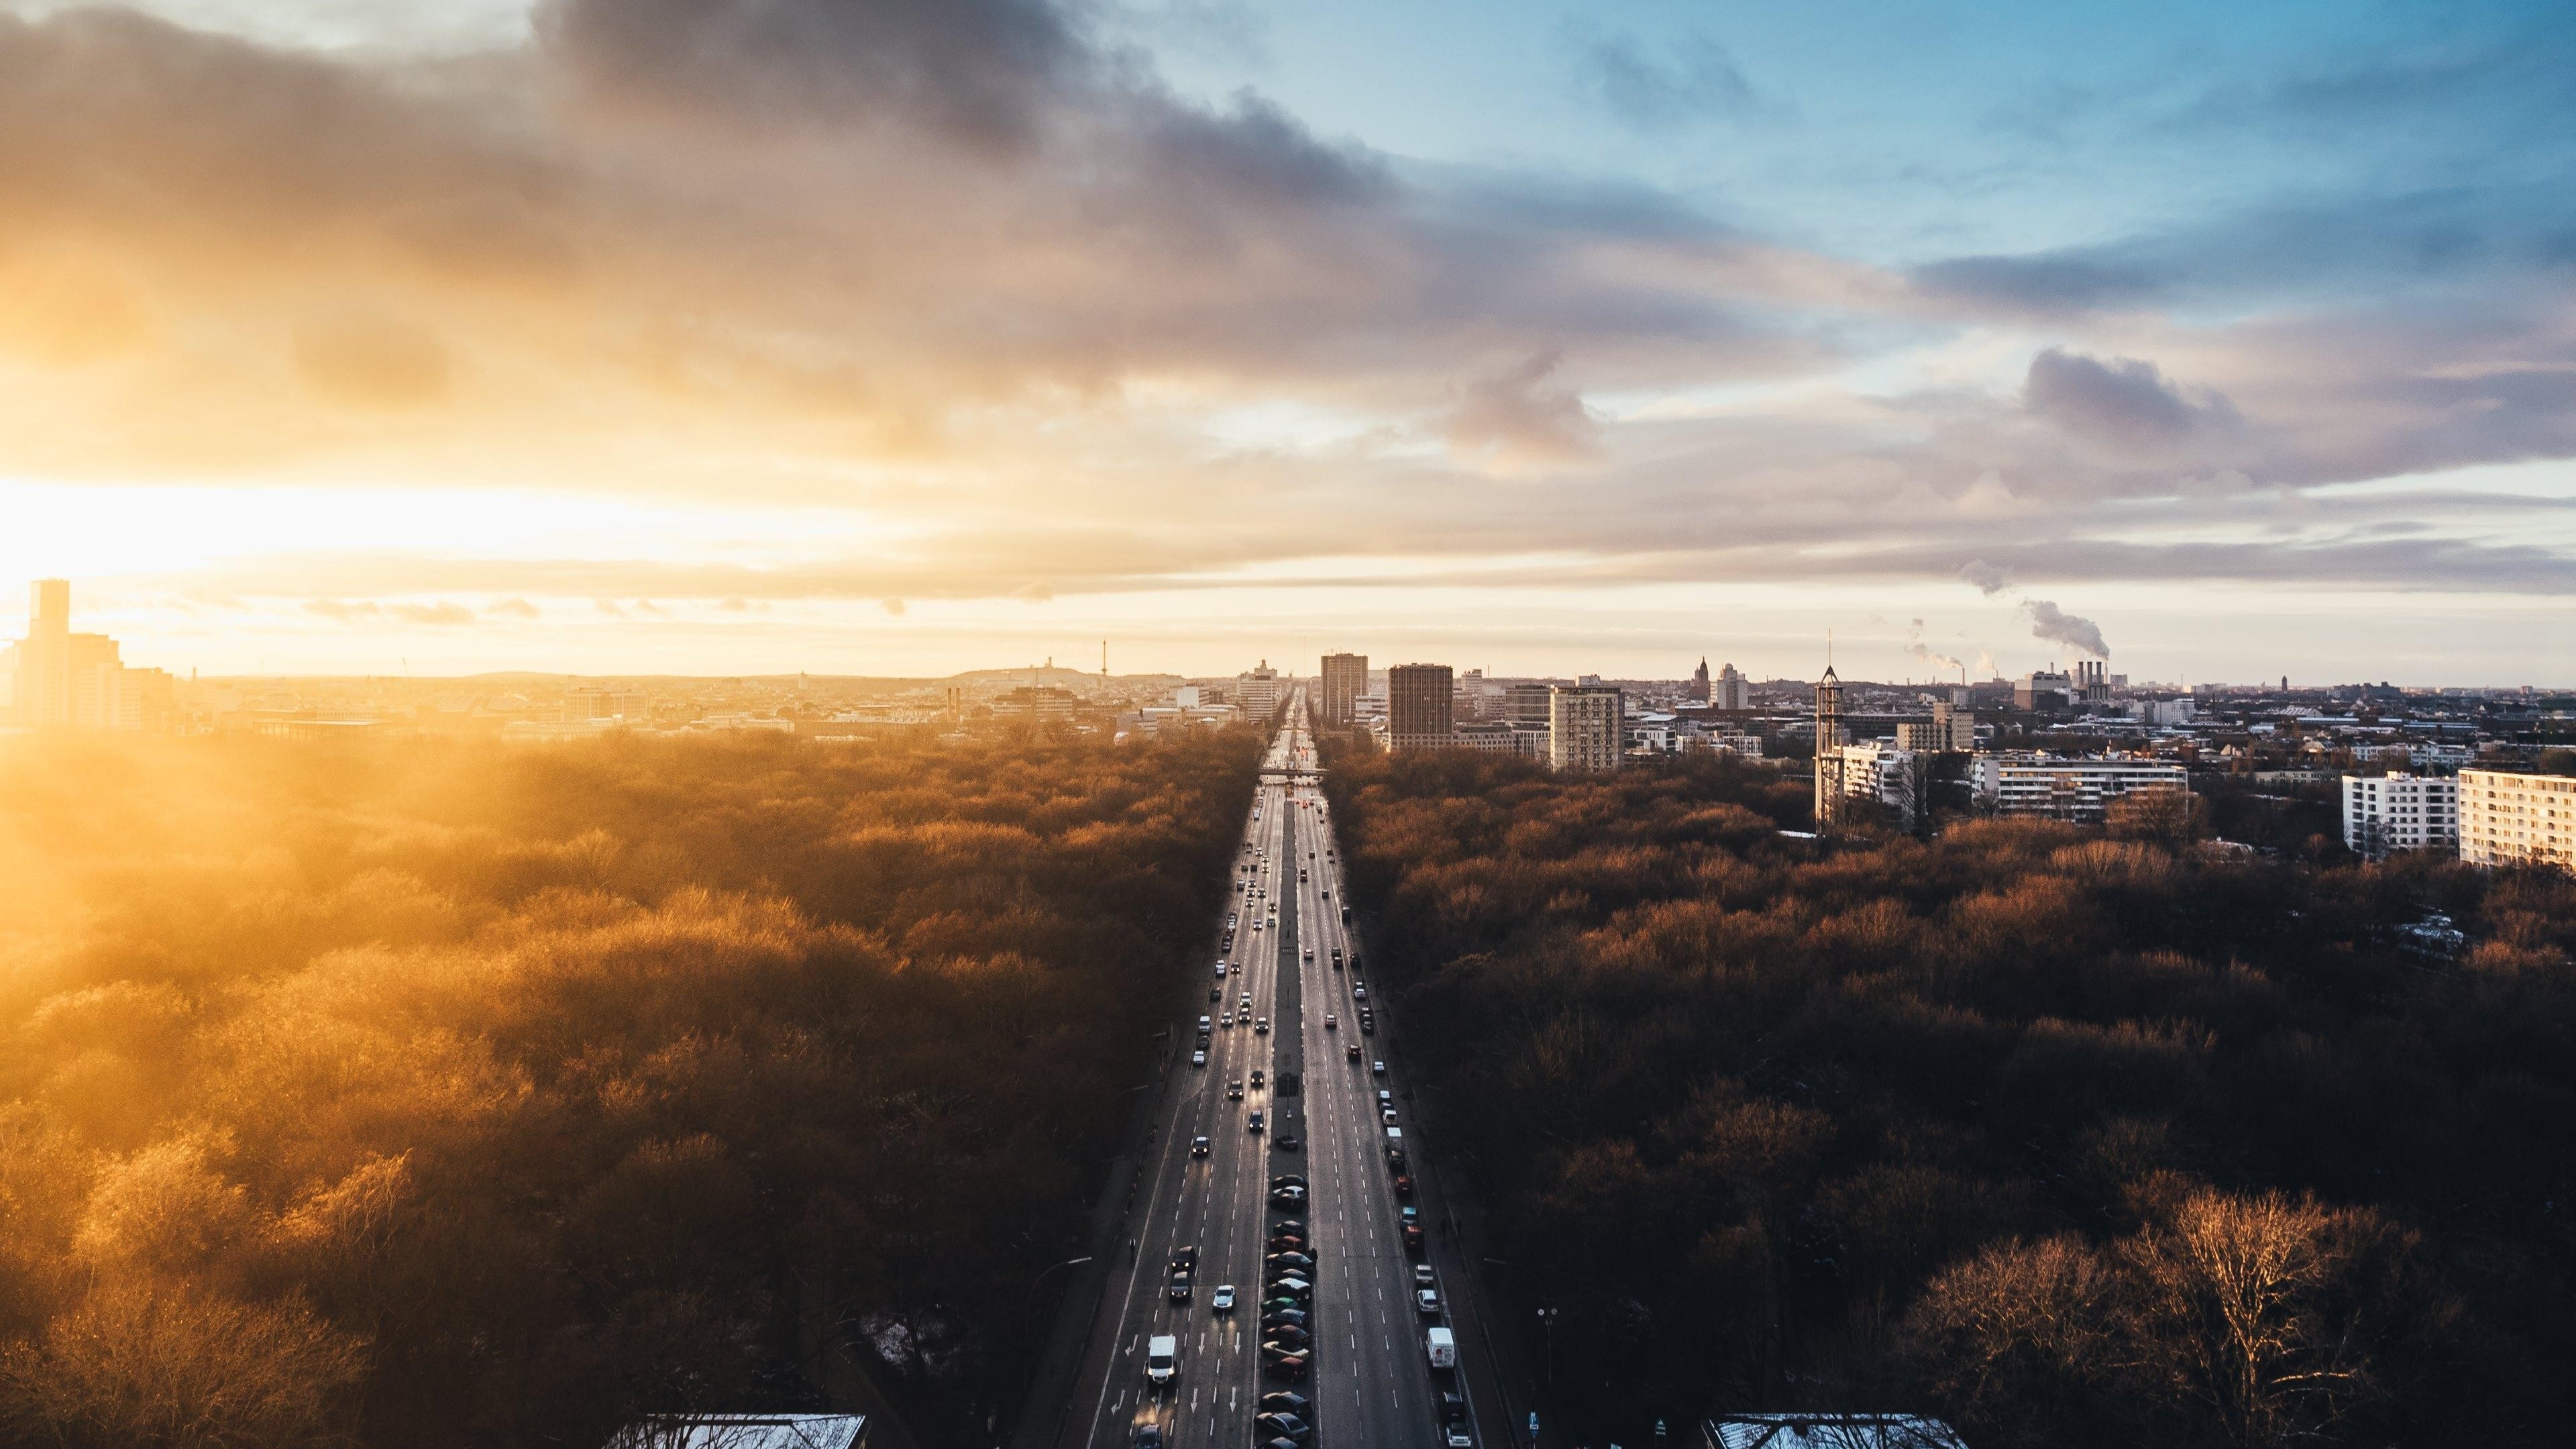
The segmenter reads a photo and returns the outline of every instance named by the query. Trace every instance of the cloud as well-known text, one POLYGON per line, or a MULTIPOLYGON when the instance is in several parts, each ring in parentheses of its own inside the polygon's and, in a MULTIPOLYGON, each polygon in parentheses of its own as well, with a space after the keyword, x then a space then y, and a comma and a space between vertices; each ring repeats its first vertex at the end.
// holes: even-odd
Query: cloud
POLYGON ((1776 113, 1781 107, 1758 92, 1725 47, 1702 35, 1687 36, 1658 55, 1632 37, 1589 34, 1578 28, 1569 31, 1579 89, 1621 123, 1639 131, 1663 131, 1711 120, 1738 121, 1776 113))
POLYGON ((1911 618, 1909 622, 1907 633, 1909 655, 1917 661, 1944 672, 1965 668, 1961 661, 1931 648, 1921 638, 1926 622, 1920 618, 1911 618))
POLYGON ((528 620, 539 618, 542 612, 526 598, 512 597, 489 606, 485 612, 493 616, 528 620))
POLYGON ((1465 455, 1490 457, 1508 466, 1555 466, 1587 460, 1599 453, 1599 423, 1573 387, 1551 382, 1563 359, 1551 349, 1469 382, 1458 405, 1443 419, 1442 430, 1452 448, 1465 455))
POLYGON ((2107 659, 2110 653, 2099 628, 2093 621, 2064 612, 2054 602, 2035 598, 2023 600, 2022 609, 2031 622, 2033 637, 2066 645, 2098 658, 2107 659))
POLYGON ((1957 572, 1958 578, 1978 588, 1982 594, 1991 597, 2011 586, 2011 578, 2008 570, 1978 559, 1960 567, 1957 572))
POLYGON ((2107 363, 2053 346, 2036 354, 2029 365, 2023 405, 2034 416, 2079 437, 2131 447, 2171 448, 2205 432, 2233 430, 2242 424, 2234 408, 2223 395, 2211 394, 2198 403, 2185 398, 2180 389, 2165 379, 2153 362, 2119 357, 2107 363))
POLYGON ((382 613, 381 607, 371 602, 350 603, 335 599, 318 598, 307 601, 302 608, 308 613, 342 622, 350 622, 377 617, 382 613))
POLYGON ((887 615, 900 618, 907 612, 906 602, 902 598, 890 596, 880 600, 880 607, 887 615))
POLYGON ((305 612, 344 623, 360 623, 384 621, 434 626, 453 626, 473 623, 476 617, 471 609, 449 602, 429 604, 402 602, 387 604, 364 600, 352 602, 328 598, 315 598, 302 605, 305 612))
POLYGON ((404 622, 436 626, 453 626, 473 623, 475 614, 463 606, 449 602, 441 602, 434 604, 400 603, 388 606, 386 611, 389 616, 404 622))
POLYGON ((356 316, 306 324, 295 331, 293 349, 298 374, 317 395, 332 402, 366 408, 410 408, 433 402, 448 390, 452 363, 447 348, 427 329, 388 319, 356 316))

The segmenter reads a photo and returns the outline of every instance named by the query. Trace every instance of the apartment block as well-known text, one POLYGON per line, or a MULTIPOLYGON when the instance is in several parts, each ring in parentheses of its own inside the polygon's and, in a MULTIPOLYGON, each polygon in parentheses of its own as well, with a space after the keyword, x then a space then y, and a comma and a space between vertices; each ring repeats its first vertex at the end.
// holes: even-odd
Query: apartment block
POLYGON ((1358 654, 1339 653, 1322 656, 1321 663, 1322 723, 1329 728, 1348 728, 1357 717, 1357 701, 1368 693, 1367 656, 1358 654))
POLYGON ((2471 769, 2458 775, 2459 852, 2462 860, 2478 865, 2545 864, 2576 871, 2576 779, 2471 769))
POLYGON ((2427 849, 2452 850, 2459 839, 2459 782, 2454 779, 2422 777, 2392 771, 2381 777, 2348 776, 2343 779, 2343 839, 2348 848, 2374 860, 2396 851, 2427 849))
POLYGON ((1624 697, 1616 687, 1597 685, 1553 686, 1550 695, 1549 761, 1552 770, 1612 771, 1620 767, 1625 747, 1624 697))
POLYGON ((2112 801, 2134 794, 2152 791, 2185 792, 2189 785, 2184 766, 2129 759, 2064 759, 1990 755, 1979 755, 1972 764, 1972 786, 1980 806, 1997 814, 2046 817, 2085 823, 2101 823, 2112 801))

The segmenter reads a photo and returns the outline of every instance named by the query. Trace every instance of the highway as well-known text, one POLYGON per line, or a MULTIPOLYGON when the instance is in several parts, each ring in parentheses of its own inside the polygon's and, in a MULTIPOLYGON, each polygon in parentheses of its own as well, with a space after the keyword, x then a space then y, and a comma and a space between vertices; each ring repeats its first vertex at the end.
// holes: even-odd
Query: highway
MULTIPOLYGON (((1065 1416, 1060 1448, 1129 1446, 1148 1425, 1169 1445, 1268 1445, 1282 1425, 1257 1423, 1265 1393, 1300 1394, 1308 1446, 1444 1445, 1441 1392, 1464 1393, 1460 1375, 1434 1373, 1425 1354, 1425 1328, 1448 1323, 1417 1308, 1416 1266, 1430 1259, 1406 1250, 1378 1091, 1398 1089, 1378 1067, 1386 1037, 1361 1030, 1365 970, 1343 921, 1339 854, 1313 774, 1316 762, 1301 689, 1272 744, 1238 856, 1231 939, 1221 923, 1212 938, 1195 1007, 1212 1017, 1204 1069, 1190 1067, 1196 1021, 1185 1022, 1119 1251, 1075 1380, 1077 1400, 1065 1416), (1304 1251, 1313 1261, 1304 1328, 1311 1336, 1307 1377, 1296 1381, 1264 1373, 1264 1260, 1278 1223, 1305 1223, 1304 1251), (1167 1333, 1179 1341, 1172 1385, 1158 1393, 1145 1374, 1149 1339, 1167 1333), (1269 1202, 1274 1175, 1305 1176, 1310 1199, 1290 1209, 1269 1202), (1199 1261, 1187 1299, 1170 1296, 1173 1255, 1194 1246, 1199 1261), (1221 1284, 1237 1292, 1231 1313, 1211 1306, 1221 1284), (1247 992, 1266 1033, 1238 1019, 1247 992), (1300 1095, 1282 1094, 1282 1072, 1303 1077, 1300 1095), (1264 1131, 1249 1130, 1253 1110, 1264 1112, 1264 1131)), ((1406 1126, 1400 1097, 1394 1126, 1406 1126)))

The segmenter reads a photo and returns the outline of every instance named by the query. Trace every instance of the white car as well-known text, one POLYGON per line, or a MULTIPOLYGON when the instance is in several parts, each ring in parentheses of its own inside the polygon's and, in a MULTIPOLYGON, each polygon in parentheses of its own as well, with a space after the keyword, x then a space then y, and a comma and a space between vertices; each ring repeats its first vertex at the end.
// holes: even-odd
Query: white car
POLYGON ((1220 1285, 1212 1294, 1210 1304, 1212 1311, 1219 1313, 1229 1312, 1235 1307, 1235 1288, 1231 1285, 1220 1285))
POLYGON ((1193 1051, 1192 1064, 1194 1068, 1204 1069, 1207 1063, 1207 1053, 1203 1050, 1193 1051))

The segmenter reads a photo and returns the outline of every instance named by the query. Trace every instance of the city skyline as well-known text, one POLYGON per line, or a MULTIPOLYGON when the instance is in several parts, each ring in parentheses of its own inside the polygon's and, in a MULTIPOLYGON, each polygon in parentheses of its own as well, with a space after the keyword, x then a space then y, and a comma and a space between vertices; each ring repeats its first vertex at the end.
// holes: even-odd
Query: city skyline
POLYGON ((1714 649, 1757 676, 1812 676, 1829 630, 1847 674, 2007 677, 2087 652, 2138 678, 2563 685, 2576 654, 2576 305, 2563 264, 2576 146, 2564 97, 2576 27, 2563 7, 2175 6, 2109 21, 2036 4, 1716 15, 1638 3, 1403 10, 1354 3, 732 0, 648 25, 616 0, 477 0, 428 12, 382 0, 149 0, 136 11, 0 0, 0 201, 16 224, 0 270, 0 598, 63 575, 135 659, 211 673, 945 673, 1115 647, 1130 666, 1193 674, 1344 648, 1520 674, 1663 675, 1714 649))

